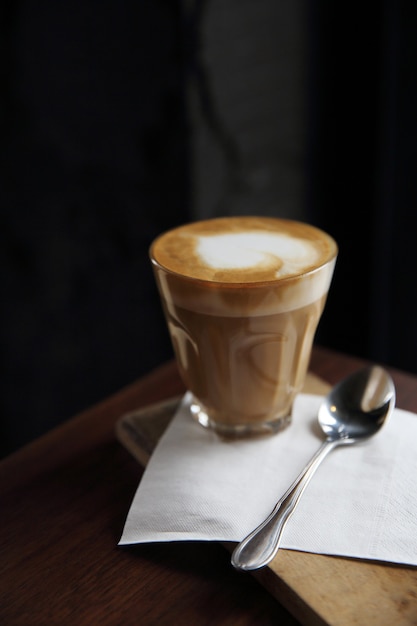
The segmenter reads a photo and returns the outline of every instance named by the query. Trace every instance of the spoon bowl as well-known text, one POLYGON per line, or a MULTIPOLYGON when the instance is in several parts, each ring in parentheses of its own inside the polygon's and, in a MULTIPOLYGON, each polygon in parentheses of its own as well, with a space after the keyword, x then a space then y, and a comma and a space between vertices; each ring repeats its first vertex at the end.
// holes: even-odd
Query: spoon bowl
POLYGON ((356 372, 343 380, 335 386, 324 400, 319 410, 318 419, 321 428, 329 440, 340 440, 345 443, 351 443, 369 438, 378 432, 390 414, 395 402, 395 390, 393 382, 390 376, 381 366, 370 366, 356 372))
POLYGON ((326 436, 325 441, 299 476, 280 499, 268 517, 237 546, 232 555, 232 564, 237 569, 247 571, 261 568, 268 564, 276 555, 285 525, 294 511, 301 496, 319 465, 331 450, 340 445, 352 444, 363 441, 375 435, 382 427, 390 416, 395 405, 395 388, 391 376, 380 366, 369 366, 349 376, 336 385, 329 393, 321 405, 318 414, 319 425, 326 436))

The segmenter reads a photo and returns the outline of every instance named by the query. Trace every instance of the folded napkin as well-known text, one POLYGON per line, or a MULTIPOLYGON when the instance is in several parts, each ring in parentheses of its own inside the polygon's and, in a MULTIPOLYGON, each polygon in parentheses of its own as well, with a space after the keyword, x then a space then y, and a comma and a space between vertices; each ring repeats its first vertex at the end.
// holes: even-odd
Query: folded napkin
MULTIPOLYGON (((120 545, 150 542, 190 540, 240 541, 264 519, 319 447, 324 438, 318 426, 317 415, 322 397, 302 393, 295 401, 291 426, 275 436, 245 440, 226 441, 192 421, 189 410, 190 396, 186 394, 176 414, 152 455, 134 498, 127 518, 120 545)), ((302 551, 417 565, 417 415, 396 408, 389 421, 378 435, 364 443, 338 447, 328 455, 310 482, 283 533, 281 547, 302 551)))

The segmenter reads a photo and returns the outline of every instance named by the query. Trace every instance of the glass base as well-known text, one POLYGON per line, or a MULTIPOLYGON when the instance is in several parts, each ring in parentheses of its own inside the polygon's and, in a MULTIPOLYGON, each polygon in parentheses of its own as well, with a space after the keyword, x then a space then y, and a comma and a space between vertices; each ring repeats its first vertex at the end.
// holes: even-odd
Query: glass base
POLYGON ((247 438, 265 435, 272 435, 277 433, 289 426, 292 418, 291 414, 268 421, 249 424, 239 424, 233 425, 220 423, 212 420, 196 401, 192 400, 190 407, 191 415, 201 426, 214 431, 218 434, 226 438, 247 438))

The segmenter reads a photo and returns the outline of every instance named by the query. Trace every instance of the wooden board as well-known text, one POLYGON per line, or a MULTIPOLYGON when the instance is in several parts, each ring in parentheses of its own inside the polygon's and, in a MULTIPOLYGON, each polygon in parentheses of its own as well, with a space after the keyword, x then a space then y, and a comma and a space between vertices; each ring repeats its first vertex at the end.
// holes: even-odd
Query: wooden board
MULTIPOLYGON (((292 551, 282 549, 269 566, 252 574, 303 624, 350 626, 356 624, 386 626, 406 626, 417 623, 417 569, 387 564, 292 551)), ((116 425, 116 433, 119 440, 140 463, 145 467, 158 441, 174 414, 181 398, 175 398, 123 416, 116 425)), ((304 390, 308 393, 326 394, 330 386, 313 374, 309 373, 304 390)), ((224 544, 231 550, 233 545, 224 544)), ((235 573, 244 576, 250 574, 235 573)))

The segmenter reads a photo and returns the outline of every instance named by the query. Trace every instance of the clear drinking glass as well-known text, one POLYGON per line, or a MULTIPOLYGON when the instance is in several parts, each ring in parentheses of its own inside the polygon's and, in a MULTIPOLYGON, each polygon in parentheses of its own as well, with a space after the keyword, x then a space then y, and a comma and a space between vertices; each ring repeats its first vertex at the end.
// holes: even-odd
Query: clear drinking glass
POLYGON ((306 231, 313 246, 318 239, 319 252, 307 269, 287 275, 270 277, 262 271, 253 273, 252 268, 222 269, 209 278, 201 278, 204 274, 198 266, 205 262, 198 255, 198 237, 216 237, 216 227, 227 231, 229 222, 235 228, 237 219, 251 233, 252 219, 258 228, 264 223, 265 232, 270 232, 272 227, 298 233, 297 222, 267 218, 221 218, 194 223, 174 230, 156 239, 149 252, 181 377, 193 396, 191 412, 201 424, 229 437, 277 431, 290 423, 294 398, 304 385, 316 329, 325 305, 337 255, 337 246, 333 239, 321 230, 300 223, 300 233, 306 231), (185 258, 182 265, 172 258, 176 254, 185 258))

